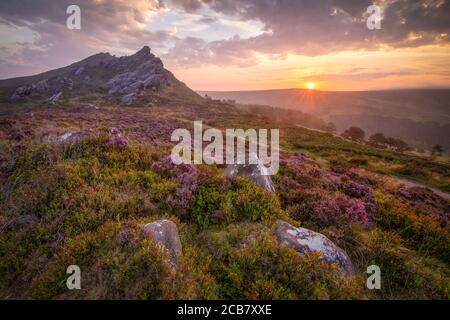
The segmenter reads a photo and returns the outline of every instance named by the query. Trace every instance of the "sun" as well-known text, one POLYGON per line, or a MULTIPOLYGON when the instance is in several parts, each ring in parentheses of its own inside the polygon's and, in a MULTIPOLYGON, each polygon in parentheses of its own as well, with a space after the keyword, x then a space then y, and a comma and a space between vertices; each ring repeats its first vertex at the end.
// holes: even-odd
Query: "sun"
POLYGON ((310 90, 314 90, 316 87, 315 83, 313 82, 308 82, 306 86, 308 90, 309 89, 310 90))

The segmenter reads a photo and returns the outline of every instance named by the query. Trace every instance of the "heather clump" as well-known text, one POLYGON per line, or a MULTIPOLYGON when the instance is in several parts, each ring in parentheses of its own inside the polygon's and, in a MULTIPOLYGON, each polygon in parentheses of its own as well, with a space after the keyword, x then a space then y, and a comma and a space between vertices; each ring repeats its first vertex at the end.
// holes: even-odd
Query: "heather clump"
POLYGON ((169 156, 168 156, 152 164, 152 169, 166 177, 178 183, 175 193, 168 196, 166 200, 167 205, 178 207, 186 213, 194 199, 194 193, 198 186, 200 178, 200 172, 193 166, 189 164, 185 164, 175 165, 169 156))
POLYGON ((281 246, 271 233, 269 228, 259 224, 240 223, 227 226, 221 230, 214 229, 203 232, 200 236, 212 258, 211 272, 217 280, 219 296, 226 299, 352 299, 364 297, 356 279, 352 278, 346 278, 338 274, 317 255, 300 255, 294 250, 281 246))
POLYGON ((372 216, 376 225, 385 230, 391 230, 397 232, 400 237, 404 240, 406 244, 420 253, 436 257, 447 263, 450 263, 450 235, 447 228, 442 228, 439 222, 428 216, 419 214, 408 204, 400 201, 394 198, 385 196, 380 193, 376 193, 376 200, 377 210, 372 216))
POLYGON ((439 222, 442 227, 448 226, 450 218, 450 203, 444 199, 440 197, 429 189, 420 187, 416 187, 406 188, 405 186, 401 186, 401 187, 394 191, 393 194, 397 195, 406 200, 409 205, 417 212, 417 214, 430 217, 436 221, 439 222))
POLYGON ((352 197, 360 198, 369 197, 373 197, 371 188, 365 185, 352 181, 346 181, 340 185, 340 187, 343 191, 343 192, 352 197))
POLYGON ((369 223, 369 218, 367 211, 366 203, 358 199, 349 198, 344 196, 337 196, 323 199, 316 204, 312 218, 320 224, 325 226, 336 225, 350 225, 356 223, 366 227, 369 223))
POLYGON ((106 146, 111 147, 115 147, 122 148, 127 146, 128 144, 128 139, 119 131, 121 130, 116 127, 112 127, 110 131, 111 135, 110 135, 106 144, 106 146))

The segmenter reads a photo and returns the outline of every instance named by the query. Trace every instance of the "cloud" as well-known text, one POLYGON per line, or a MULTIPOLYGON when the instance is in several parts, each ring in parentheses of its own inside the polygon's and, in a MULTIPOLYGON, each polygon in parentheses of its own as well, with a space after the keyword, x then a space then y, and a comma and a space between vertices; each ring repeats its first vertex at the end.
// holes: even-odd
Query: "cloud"
POLYGON ((369 30, 366 26, 367 8, 374 0, 161 0, 79 0, 75 2, 81 7, 82 30, 67 30, 65 23, 67 18, 66 9, 73 0, 1 0, 0 5, 0 78, 47 70, 64 65, 101 51, 107 51, 118 54, 127 54, 149 44, 170 65, 189 66, 213 65, 224 66, 251 66, 259 63, 259 56, 263 54, 274 59, 283 59, 289 55, 318 56, 341 51, 358 50, 371 50, 425 46, 431 44, 448 44, 450 32, 450 0, 375 0, 383 9, 382 30, 369 30), (196 18, 191 21, 175 13, 170 17, 179 20, 173 21, 164 20, 159 24, 149 26, 155 17, 163 17, 162 12, 173 12, 174 8, 196 18), (230 36, 230 32, 235 32, 236 36, 230 36))
POLYGON ((69 30, 66 26, 66 8, 74 2, 70 0, 24 0, 20 1, 2 0, 0 4, 0 30, 10 33, 16 33, 16 38, 20 38, 20 34, 35 34, 35 37, 26 41, 8 41, 4 39, 0 46, 0 77, 16 76, 28 67, 28 74, 62 66, 73 62, 100 51, 109 51, 114 53, 125 54, 141 48, 144 44, 154 47, 165 46, 167 41, 175 36, 168 31, 155 30, 150 31, 145 27, 148 21, 163 5, 157 1, 141 0, 81 0, 77 2, 81 9, 81 30, 69 30))
MULTIPOLYGON (((243 39, 239 38, 226 39, 202 44, 192 51, 181 52, 177 60, 196 61, 195 56, 203 56, 198 52, 207 52, 208 59, 203 60, 207 63, 229 64, 243 59, 248 63, 252 52, 257 53, 283 55, 290 53, 309 56, 316 56, 341 51, 366 49, 371 50, 387 48, 416 47, 433 44, 448 44, 450 31, 450 2, 446 0, 433 0, 423 1, 391 0, 377 1, 383 11, 382 30, 369 30, 366 25, 368 16, 367 7, 374 2, 369 0, 352 1, 348 0, 326 0, 322 1, 310 0, 216 0, 204 1, 169 0, 172 5, 179 6, 189 11, 196 11, 205 6, 217 12, 238 17, 244 21, 257 20, 263 23, 265 32, 257 36, 243 39), (189 56, 194 51, 194 56, 189 56)), ((187 46, 186 39, 180 39, 178 46, 187 46)), ((168 55, 173 56, 176 50, 172 50, 168 55)), ((255 58, 252 63, 258 63, 255 58)), ((192 39, 187 41, 193 43, 192 39)))

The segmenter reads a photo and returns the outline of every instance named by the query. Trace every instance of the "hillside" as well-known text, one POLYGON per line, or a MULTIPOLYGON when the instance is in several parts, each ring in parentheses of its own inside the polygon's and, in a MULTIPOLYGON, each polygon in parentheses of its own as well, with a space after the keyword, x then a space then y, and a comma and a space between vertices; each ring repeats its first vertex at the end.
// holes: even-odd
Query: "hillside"
POLYGON ((450 134, 450 90, 434 90, 430 89, 344 92, 312 91, 300 89, 286 89, 282 90, 245 91, 225 92, 198 92, 202 95, 206 94, 216 99, 227 99, 234 100, 239 103, 252 104, 261 104, 298 110, 312 114, 335 124, 339 133, 351 126, 361 126, 369 135, 378 132, 382 132, 386 135, 403 139, 413 146, 421 148, 429 148, 435 144, 442 144, 446 150, 450 150, 450 142, 448 138, 450 134))
POLYGON ((176 99, 175 92, 184 99, 199 102, 203 99, 185 85, 175 78, 171 72, 165 69, 161 60, 153 55, 149 47, 146 46, 131 56, 116 57, 106 53, 100 53, 65 67, 53 70, 32 76, 0 80, 0 101, 4 103, 31 103, 36 104, 46 101, 55 102, 63 100, 67 101, 75 99, 87 102, 94 102, 100 100, 112 101, 125 105, 145 100, 149 101, 167 98, 176 99))

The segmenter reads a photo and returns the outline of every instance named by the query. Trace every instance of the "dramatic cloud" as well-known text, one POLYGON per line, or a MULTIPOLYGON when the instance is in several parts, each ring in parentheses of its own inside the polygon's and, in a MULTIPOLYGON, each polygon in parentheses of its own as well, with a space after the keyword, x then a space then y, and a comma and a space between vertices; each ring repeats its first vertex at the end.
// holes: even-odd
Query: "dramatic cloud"
MULTIPOLYGON (((448 47, 450 30, 450 0, 240 0, 1 0, 0 5, 0 78, 31 74, 66 65, 94 53, 107 51, 116 54, 128 54, 148 44, 156 54, 162 57, 166 65, 177 71, 203 67, 208 68, 225 67, 229 69, 245 67, 248 71, 253 66, 274 65, 274 61, 282 61, 291 56, 300 56, 305 61, 310 57, 327 57, 326 64, 331 64, 339 53, 363 51, 391 54, 397 50, 425 48, 429 45, 448 47), (66 7, 75 3, 81 7, 82 30, 70 30, 66 28, 66 7), (367 9, 374 2, 382 8, 382 30, 369 30, 366 25, 368 16, 367 9)), ((391 76, 408 77, 412 83, 413 76, 393 70, 391 76)), ((427 69, 424 63, 416 60, 419 67, 415 72, 422 72, 427 69)), ((359 75, 366 80, 380 78, 384 73, 372 76, 359 75)), ((446 75, 449 67, 445 65, 441 69, 446 75)), ((324 81, 334 79, 325 73, 324 81)), ((440 51, 440 59, 448 59, 440 51)), ((357 75, 348 76, 353 80, 357 75)))
POLYGON ((450 23, 450 2, 442 0, 430 1, 375 1, 383 10, 382 30, 370 30, 365 26, 369 14, 365 11, 374 1, 364 0, 357 1, 343 0, 243 0, 239 1, 227 0, 170 0, 171 4, 179 6, 190 12, 199 10, 204 6, 223 14, 236 16, 243 20, 260 20, 264 25, 264 33, 255 37, 242 39, 237 37, 230 39, 205 43, 201 46, 192 39, 180 39, 178 44, 167 55, 183 63, 197 61, 196 56, 200 55, 203 59, 206 52, 207 59, 201 60, 207 63, 233 63, 243 58, 247 61, 252 52, 281 55, 289 53, 312 56, 347 50, 411 47, 416 47, 425 45, 449 43, 450 23), (195 42, 195 47, 180 56, 178 49, 188 45, 195 42))
POLYGON ((3 38, 0 47, 0 76, 13 75, 15 71, 27 69, 32 72, 61 66, 73 61, 101 51, 112 51, 118 53, 127 53, 140 48, 145 44, 155 47, 162 46, 168 39, 172 37, 168 31, 150 31, 145 28, 147 21, 160 9, 160 5, 157 1, 141 0, 84 0, 75 2, 81 7, 82 26, 81 30, 69 30, 66 26, 66 8, 75 1, 65 0, 54 1, 48 0, 1 0, 0 5, 0 32, 10 34, 10 40, 3 38))

